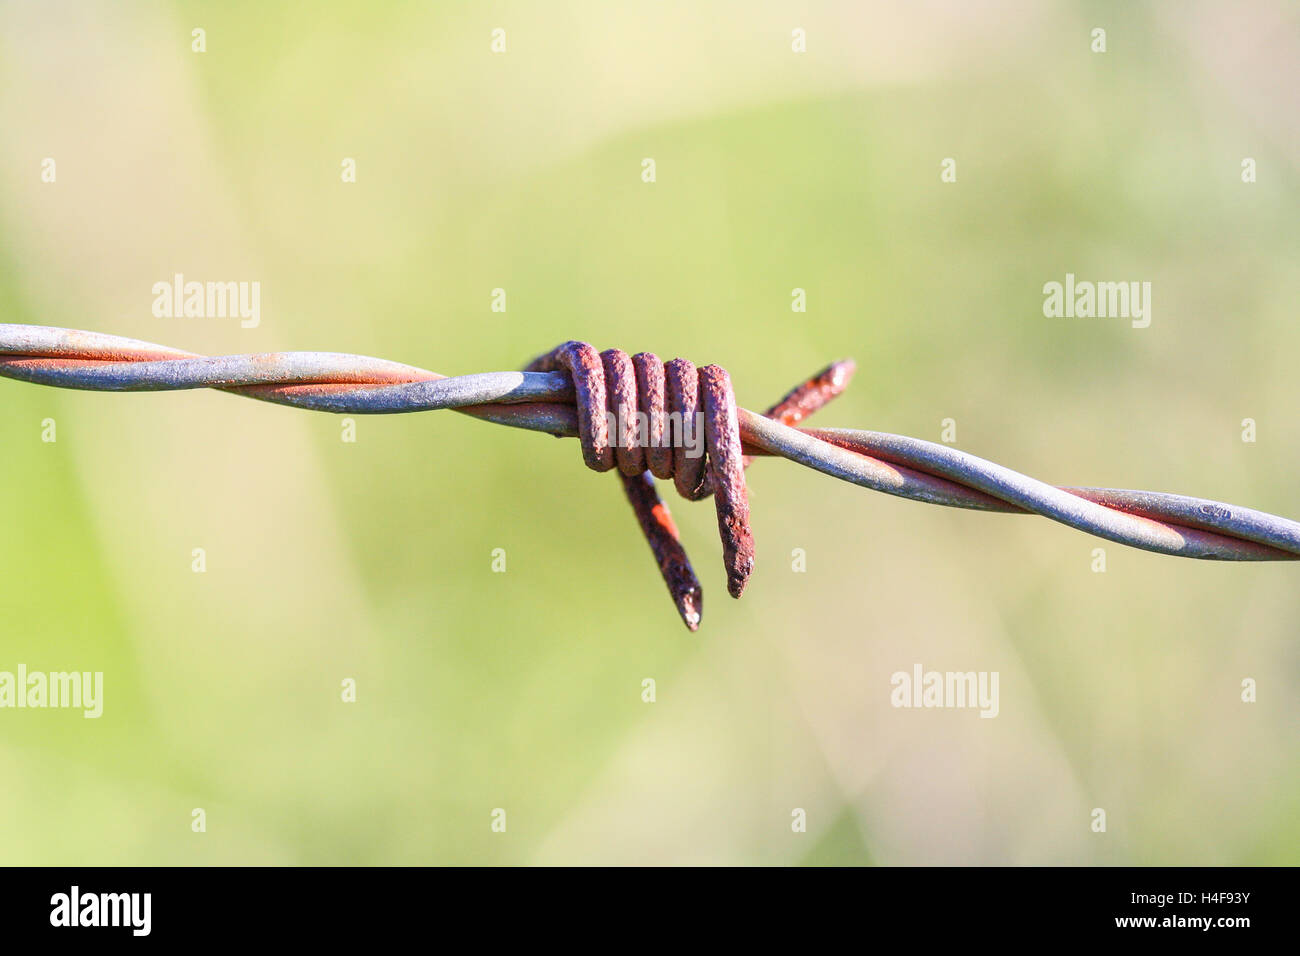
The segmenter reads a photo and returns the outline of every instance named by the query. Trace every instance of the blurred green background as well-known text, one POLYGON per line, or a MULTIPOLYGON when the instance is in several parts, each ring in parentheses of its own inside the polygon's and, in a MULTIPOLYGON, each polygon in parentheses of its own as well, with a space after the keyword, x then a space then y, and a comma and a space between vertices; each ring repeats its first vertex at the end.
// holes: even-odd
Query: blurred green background
MULTIPOLYGON (((0 321, 102 330, 211 354, 297 349, 364 352, 452 374, 514 368, 566 338, 725 365, 745 406, 760 409, 832 358, 857 358, 857 382, 819 421, 938 439, 942 419, 957 421, 957 446, 1056 483, 1175 490, 1299 517, 1300 297, 1300 17, 1293 3, 391 3, 196 3, 4 4, 0 16, 0 321), (260 280, 262 323, 153 317, 151 286, 178 272, 193 280, 260 280), (1044 318, 1042 285, 1065 276, 1153 283, 1153 322, 1044 318), (1092 28, 1107 29, 1107 53, 1090 52, 1092 28), (357 183, 340 182, 343 158, 356 159, 357 183), (1257 161, 1258 182, 1241 182, 1242 158, 1257 161), (940 182, 943 158, 957 160, 957 182, 940 182), (807 290, 807 313, 791 313, 794 287, 807 290), (507 290, 507 312, 490 311, 492 289, 507 290), (57 160, 57 182, 40 181, 43 158, 57 160)), ((706 592, 702 631, 680 625, 614 478, 585 470, 576 445, 445 414, 358 418, 356 443, 341 442, 340 420, 209 392, 96 396, 0 380, 0 669, 103 670, 106 713, 0 710, 0 862, 12 864, 829 863, 1263 864, 1300 862, 1300 594, 1296 565, 1183 562, 1106 544, 1107 572, 1092 572, 1094 539, 1039 519, 952 512, 870 493, 776 460, 749 472, 758 565, 742 602, 726 597, 712 505, 670 501, 706 592), (889 675, 913 667, 1001 672, 1000 715, 891 709, 889 675), (1258 703, 1239 701, 1245 677, 1258 681, 1258 703), (1090 831, 1092 808, 1107 810, 1107 833, 1090 831), (191 572, 192 549, 206 549, 207 573, 191 572), (492 549, 506 549, 507 573, 491 572, 492 549), (807 811, 808 832, 791 832, 792 809, 807 811), (491 832, 492 809, 507 810, 507 832, 491 832), (340 702, 343 679, 356 679, 358 701, 340 702)))

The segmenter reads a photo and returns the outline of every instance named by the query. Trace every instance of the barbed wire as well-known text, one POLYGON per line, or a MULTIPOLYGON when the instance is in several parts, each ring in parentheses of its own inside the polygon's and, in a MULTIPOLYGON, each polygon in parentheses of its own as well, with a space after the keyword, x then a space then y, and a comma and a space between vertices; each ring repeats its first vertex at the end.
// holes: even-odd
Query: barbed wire
POLYGON ((659 500, 652 478, 672 477, 685 498, 716 497, 730 592, 738 598, 753 562, 743 470, 752 456, 777 456, 865 488, 926 503, 989 512, 1037 514, 1100 538, 1156 553, 1209 560, 1263 561, 1300 559, 1300 522, 1234 505, 1183 495, 1121 489, 1053 486, 946 445, 874 431, 794 427, 841 392, 854 372, 852 362, 835 363, 799 386, 763 415, 735 406, 727 373, 714 365, 697 370, 682 359, 664 364, 647 352, 631 357, 615 350, 599 353, 583 343, 567 343, 520 371, 447 376, 413 366, 360 355, 322 352, 288 352, 210 357, 114 335, 50 327, 0 324, 0 376, 63 388, 103 391, 158 391, 211 388, 298 408, 344 414, 386 414, 451 409, 494 423, 583 440, 584 459, 599 471, 616 467, 683 621, 693 630, 698 626, 703 598, 666 506, 659 500), (604 436, 603 410, 638 410, 661 416, 670 408, 681 413, 702 409, 708 448, 697 465, 682 460, 680 441, 671 456, 604 436))

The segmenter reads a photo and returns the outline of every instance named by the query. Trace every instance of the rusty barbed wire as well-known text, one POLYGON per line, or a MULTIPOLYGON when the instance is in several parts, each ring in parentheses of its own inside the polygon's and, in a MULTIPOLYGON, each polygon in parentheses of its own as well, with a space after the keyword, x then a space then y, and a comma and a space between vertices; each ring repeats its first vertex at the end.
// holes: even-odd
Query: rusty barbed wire
POLYGON ((1054 486, 945 445, 873 431, 794 427, 844 390, 854 370, 851 361, 835 363, 798 386, 763 415, 736 406, 728 374, 717 366, 696 367, 680 358, 664 364, 650 353, 597 352, 585 343, 569 342, 540 357, 521 372, 497 372, 448 377, 422 368, 360 355, 320 352, 289 352, 209 357, 119 336, 51 327, 0 324, 0 376, 63 388, 104 391, 158 391, 211 388, 298 408, 346 414, 383 414, 450 409, 494 423, 581 439, 585 462, 597 470, 616 470, 684 623, 696 630, 702 609, 702 593, 667 508, 657 494, 654 478, 670 478, 688 501, 714 496, 731 594, 739 598, 754 560, 743 471, 755 456, 778 456, 862 487, 931 504, 989 512, 1037 514, 1101 538, 1156 553, 1201 559, 1251 561, 1300 559, 1300 522, 1208 499, 1157 492, 1054 486), (663 420, 675 412, 684 423, 703 410, 705 450, 698 460, 684 454, 684 442, 664 444, 663 420), (640 412, 649 419, 650 441, 631 441, 627 430, 610 440, 604 412, 625 428, 629 413, 640 412))

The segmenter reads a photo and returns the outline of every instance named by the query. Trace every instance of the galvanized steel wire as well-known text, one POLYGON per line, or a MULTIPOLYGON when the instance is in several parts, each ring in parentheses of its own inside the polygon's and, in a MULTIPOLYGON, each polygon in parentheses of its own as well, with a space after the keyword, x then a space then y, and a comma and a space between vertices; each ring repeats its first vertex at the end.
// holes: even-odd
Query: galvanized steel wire
MULTIPOLYGON (((418 367, 360 355, 322 352, 290 352, 209 357, 113 335, 50 327, 0 324, 0 376, 64 388, 103 391, 158 391, 211 388, 299 408, 345 414, 385 414, 450 409, 503 425, 566 436, 579 434, 573 379, 563 371, 495 372, 449 377, 418 367)), ((946 445, 874 431, 798 428, 739 407, 736 412, 745 455, 778 456, 865 488, 932 504, 982 511, 1037 514, 1094 536, 1149 551, 1181 557, 1239 561, 1294 560, 1300 557, 1300 523, 1266 513, 1206 499, 1164 493, 1102 488, 1056 487, 946 445)))

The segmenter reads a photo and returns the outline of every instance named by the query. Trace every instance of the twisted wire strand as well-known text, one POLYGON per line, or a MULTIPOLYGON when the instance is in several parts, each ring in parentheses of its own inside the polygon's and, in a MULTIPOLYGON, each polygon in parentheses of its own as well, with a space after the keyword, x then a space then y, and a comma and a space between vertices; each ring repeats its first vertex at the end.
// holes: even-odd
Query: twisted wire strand
MULTIPOLYGON (((323 352, 293 352, 207 357, 160 345, 105 334, 48 327, 0 324, 0 376, 58 387, 104 391, 155 391, 209 387, 298 408, 349 414, 380 414, 451 409, 499 424, 570 437, 580 434, 573 380, 560 371, 497 372, 450 377, 416 367, 365 356, 323 352)), ((1300 557, 1300 522, 1218 501, 1165 493, 1102 488, 1055 487, 951 447, 902 436, 860 430, 798 428, 742 408, 735 409, 744 454, 778 456, 865 488, 932 504, 991 512, 1033 513, 1111 541, 1166 555, 1217 560, 1295 560, 1300 557)))

